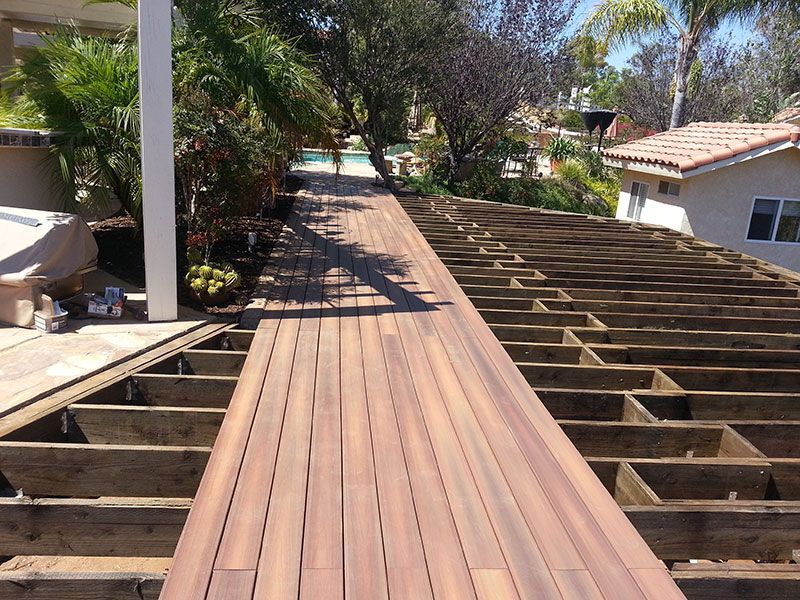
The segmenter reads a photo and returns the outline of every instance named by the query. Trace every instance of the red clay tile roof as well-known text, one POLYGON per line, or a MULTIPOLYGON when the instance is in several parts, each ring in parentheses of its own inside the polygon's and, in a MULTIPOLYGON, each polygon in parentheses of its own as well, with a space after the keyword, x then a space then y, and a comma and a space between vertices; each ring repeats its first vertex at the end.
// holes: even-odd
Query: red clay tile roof
POLYGON ((792 121, 796 121, 800 116, 800 107, 789 107, 779 112, 773 117, 772 122, 777 123, 786 123, 792 121))
POLYGON ((800 126, 781 123, 750 123, 698 122, 604 150, 602 155, 608 158, 676 167, 681 173, 779 142, 800 140, 800 126))

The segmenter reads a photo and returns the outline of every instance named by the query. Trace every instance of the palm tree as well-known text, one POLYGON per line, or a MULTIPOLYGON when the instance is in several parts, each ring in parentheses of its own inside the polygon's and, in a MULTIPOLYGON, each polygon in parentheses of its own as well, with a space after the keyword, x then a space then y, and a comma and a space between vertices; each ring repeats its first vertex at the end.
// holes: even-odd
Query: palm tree
POLYGON ((588 34, 601 39, 611 46, 636 40, 664 29, 674 30, 678 36, 678 50, 674 78, 674 93, 670 127, 675 128, 684 124, 687 95, 691 67, 697 58, 700 43, 725 21, 737 20, 743 23, 751 23, 767 12, 771 13, 783 7, 797 5, 796 0, 601 0, 592 10, 584 26, 588 34))
MULTIPOLYGON (((0 127, 29 124, 58 133, 51 148, 56 183, 63 210, 76 211, 78 203, 102 206, 113 194, 135 219, 141 223, 141 191, 137 38, 132 30, 115 37, 84 37, 76 27, 63 27, 44 40, 43 46, 32 49, 22 64, 13 69, 8 78, 15 95, 0 95, 0 127)), ((246 19, 246 14, 236 12, 234 0, 196 0, 183 25, 175 29, 173 40, 174 95, 177 107, 185 95, 200 91, 210 98, 214 107, 246 123, 268 150, 263 153, 265 165, 253 165, 277 180, 305 141, 316 143, 325 148, 335 149, 335 108, 321 79, 314 73, 312 61, 290 42, 246 19)), ((127 5, 135 6, 135 0, 124 0, 127 5)))
POLYGON ((25 115, 38 114, 38 124, 43 128, 57 132, 51 150, 54 168, 54 185, 59 192, 62 210, 75 211, 78 202, 103 207, 112 191, 124 208, 139 221, 141 217, 141 206, 137 63, 136 47, 130 37, 123 36, 115 40, 82 36, 76 28, 67 27, 44 39, 44 45, 34 49, 22 64, 11 71, 8 80, 18 94, 3 120, 9 124, 23 121, 25 115))

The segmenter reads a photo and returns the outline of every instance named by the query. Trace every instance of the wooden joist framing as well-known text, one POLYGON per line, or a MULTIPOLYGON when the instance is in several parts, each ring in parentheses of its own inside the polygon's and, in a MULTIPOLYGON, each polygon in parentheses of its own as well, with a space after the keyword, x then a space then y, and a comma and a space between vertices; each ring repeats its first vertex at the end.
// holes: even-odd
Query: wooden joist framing
POLYGON ((716 563, 676 564, 672 570, 672 575, 681 590, 689 600, 729 600, 733 598, 740 600, 783 600, 796 597, 800 588, 800 564, 767 564, 738 562, 725 564, 716 563))
POLYGON ((207 350, 199 349, 187 349, 182 352, 180 356, 174 357, 147 368, 144 372, 149 373, 211 375, 218 375, 237 376, 241 370, 247 355, 246 351, 207 350))
POLYGON ((405 196, 400 200, 550 411, 660 558, 673 562, 672 575, 689 598, 800 598, 800 576, 785 564, 751 563, 752 569, 738 563, 689 564, 689 559, 787 561, 799 540, 800 466, 800 292, 798 278, 790 277, 757 260, 664 228, 473 201, 405 196))
POLYGON ((561 421, 562 428, 573 443, 585 456, 656 457, 684 457, 689 453, 695 456, 718 456, 724 429, 718 425, 647 424, 619 422, 597 423, 578 421, 561 421))
POLYGON ((636 394, 637 399, 653 414, 660 419, 685 419, 722 421, 734 419, 768 421, 800 420, 800 394, 791 392, 738 392, 716 391, 689 391, 670 395, 648 394, 636 394))
POLYGON ((229 328, 221 336, 203 342, 194 346, 195 349, 226 350, 248 351, 251 345, 255 331, 235 328, 229 328))
POLYGON ((93 444, 138 444, 160 446, 212 446, 226 411, 219 408, 193 408, 124 406, 106 405, 74 404, 69 407, 65 416, 68 423, 67 434, 76 441, 93 444))
POLYGON ((210 447, 107 445, 33 442, 0 442, 0 470, 13 488, 31 496, 64 496, 87 497, 110 496, 153 496, 187 498, 193 496, 210 453, 210 447))
POLYGON ((22 498, 0 498, 0 554, 5 556, 26 555, 119 556, 168 557, 172 555, 189 509, 189 501, 176 501, 129 499, 32 499, 22 498))
POLYGON ((79 600, 157 600, 165 579, 164 568, 172 556, 211 449, 238 380, 237 374, 252 340, 252 332, 231 329, 230 325, 212 323, 61 391, 0 421, 0 469, 9 494, 16 489, 21 496, 0 499, 0 556, 17 556, 0 570, 0 598, 79 600), (175 374, 180 360, 188 370, 223 374, 175 374))
POLYGON ((54 391, 45 398, 38 399, 34 402, 0 419, 0 439, 37 439, 44 431, 37 425, 41 419, 47 420, 48 415, 59 415, 61 409, 81 399, 95 394, 97 398, 96 402, 105 402, 109 396, 119 396, 119 391, 124 390, 125 382, 131 374, 163 361, 168 357, 177 355, 186 347, 219 337, 231 325, 223 323, 208 323, 174 339, 126 360, 114 365, 106 366, 103 370, 62 389, 54 391))
POLYGON ((150 406, 178 406, 212 408, 226 408, 238 381, 237 376, 225 375, 179 375, 148 373, 137 373, 132 379, 143 400, 150 406))
POLYGON ((684 560, 688 557, 700 559, 739 559, 771 561, 792 559, 792 553, 800 536, 800 507, 785 508, 749 506, 739 507, 733 503, 722 506, 706 505, 698 501, 693 505, 688 503, 678 506, 624 506, 625 513, 659 558, 666 560, 684 560))
POLYGON ((0 572, 0 598, 23 598, 27 600, 158 600, 165 576, 161 573, 135 572, 128 573, 114 572, 60 572, 54 573, 31 571, 0 572))

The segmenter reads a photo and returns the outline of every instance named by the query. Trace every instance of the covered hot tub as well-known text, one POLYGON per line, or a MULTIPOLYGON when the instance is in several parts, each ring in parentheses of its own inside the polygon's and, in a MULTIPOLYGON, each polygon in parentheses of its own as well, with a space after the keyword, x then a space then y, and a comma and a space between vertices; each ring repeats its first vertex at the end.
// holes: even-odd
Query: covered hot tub
POLYGON ((43 292, 55 300, 67 298, 80 292, 83 284, 83 274, 96 268, 98 248, 88 225, 78 216, 70 214, 0 206, 0 322, 25 327, 33 327, 34 311, 41 307, 41 296, 43 292))

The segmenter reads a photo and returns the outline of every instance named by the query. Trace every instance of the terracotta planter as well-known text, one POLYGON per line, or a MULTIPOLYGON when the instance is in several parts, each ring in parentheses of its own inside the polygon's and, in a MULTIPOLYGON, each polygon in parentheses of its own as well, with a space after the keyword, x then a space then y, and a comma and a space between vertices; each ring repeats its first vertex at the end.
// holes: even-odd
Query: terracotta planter
POLYGON ((206 306, 220 306, 228 303, 230 296, 230 291, 226 291, 218 295, 212 300, 207 293, 199 294, 195 290, 190 288, 190 293, 191 297, 200 302, 206 306))

